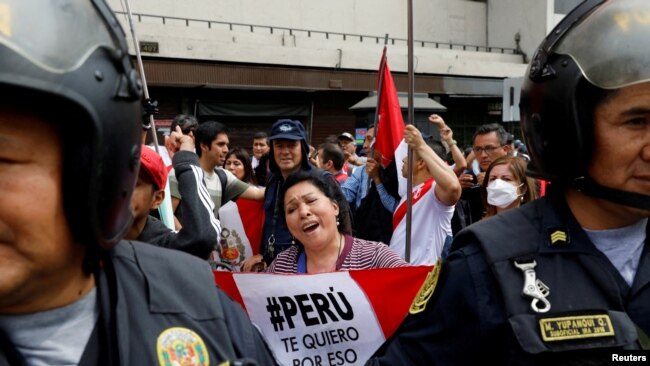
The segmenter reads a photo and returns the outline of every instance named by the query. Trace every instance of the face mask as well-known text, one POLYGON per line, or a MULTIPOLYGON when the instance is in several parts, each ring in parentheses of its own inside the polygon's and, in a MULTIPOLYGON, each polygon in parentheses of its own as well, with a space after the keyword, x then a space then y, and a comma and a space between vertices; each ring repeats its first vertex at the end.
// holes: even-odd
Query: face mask
POLYGON ((487 199, 488 203, 495 206, 500 208, 504 208, 508 206, 514 202, 519 196, 517 192, 518 187, 511 184, 503 180, 499 179, 495 179, 495 180, 489 183, 487 189, 487 199))

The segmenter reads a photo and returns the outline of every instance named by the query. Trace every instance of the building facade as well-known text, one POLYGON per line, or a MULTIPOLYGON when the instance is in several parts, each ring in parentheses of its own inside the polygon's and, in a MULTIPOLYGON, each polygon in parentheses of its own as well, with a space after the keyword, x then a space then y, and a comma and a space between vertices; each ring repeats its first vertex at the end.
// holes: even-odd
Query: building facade
MULTIPOLYGON (((229 126, 232 145, 249 146, 252 133, 258 130, 266 131, 277 118, 299 119, 306 125, 312 145, 320 143, 325 136, 345 131, 361 135, 373 118, 350 108, 376 90, 378 68, 383 47, 386 42, 388 59, 398 91, 408 91, 407 2, 394 0, 271 0, 132 0, 130 4, 132 23, 138 37, 149 94, 161 104, 160 126, 179 113, 195 114, 200 120, 216 119, 229 126)), ((424 93, 447 108, 442 115, 454 129, 456 138, 463 146, 469 144, 475 127, 486 122, 502 121, 504 79, 523 76, 534 49, 562 15, 555 12, 557 0, 413 0, 413 15, 415 92, 424 93)), ((124 0, 108 0, 128 35, 131 30, 124 0)), ((428 111, 416 111, 414 121, 420 127, 427 129, 425 119, 428 111)), ((517 132, 516 123, 505 123, 510 131, 517 132)), ((562 1, 562 11, 572 8, 562 1)), ((131 41, 130 52, 136 54, 131 41)))

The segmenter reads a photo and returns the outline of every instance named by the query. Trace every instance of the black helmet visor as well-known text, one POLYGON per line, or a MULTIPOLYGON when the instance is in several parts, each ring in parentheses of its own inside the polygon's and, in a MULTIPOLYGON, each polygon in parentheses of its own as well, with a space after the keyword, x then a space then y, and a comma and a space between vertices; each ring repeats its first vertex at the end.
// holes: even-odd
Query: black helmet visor
POLYGON ((581 24, 566 35, 557 47, 556 53, 571 56, 580 69, 585 78, 594 85, 603 89, 616 89, 645 82, 650 80, 650 0, 636 0, 620 1, 612 0, 605 3, 583 20, 581 24))
POLYGON ((90 1, 50 0, 30 0, 28 1, 0 1, 0 44, 14 51, 36 66, 51 73, 66 73, 79 67, 97 48, 104 47, 111 49, 116 48, 107 28, 103 25, 104 21, 90 1))

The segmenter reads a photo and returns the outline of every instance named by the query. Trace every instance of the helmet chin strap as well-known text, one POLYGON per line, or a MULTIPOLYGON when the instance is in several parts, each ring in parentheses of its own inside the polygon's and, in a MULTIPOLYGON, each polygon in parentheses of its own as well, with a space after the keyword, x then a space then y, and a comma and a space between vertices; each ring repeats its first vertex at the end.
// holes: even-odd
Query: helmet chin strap
POLYGON ((618 204, 650 211, 650 196, 638 193, 625 191, 620 190, 603 186, 596 182, 590 177, 585 175, 585 176, 574 179, 572 186, 578 190, 589 196, 604 199, 618 204))

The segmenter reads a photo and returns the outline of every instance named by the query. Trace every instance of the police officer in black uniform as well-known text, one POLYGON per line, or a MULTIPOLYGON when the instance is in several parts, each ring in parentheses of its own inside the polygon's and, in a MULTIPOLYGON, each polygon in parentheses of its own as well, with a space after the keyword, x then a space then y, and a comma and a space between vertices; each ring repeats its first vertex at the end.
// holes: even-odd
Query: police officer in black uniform
POLYGON ((189 254, 132 241, 119 241, 131 223, 130 199, 137 177, 142 131, 142 87, 127 52, 126 40, 117 20, 104 1, 60 0, 0 0, 0 195, 0 365, 165 365, 276 364, 265 343, 242 309, 216 287, 208 263, 189 254))
POLYGON ((521 97, 522 127, 531 156, 529 174, 552 182, 546 197, 471 226, 457 235, 449 258, 430 274, 411 307, 409 315, 398 330, 369 361, 369 365, 477 365, 481 364, 510 365, 607 364, 616 360, 649 361, 650 355, 637 350, 647 349, 650 330, 650 246, 648 242, 648 218, 650 214, 650 52, 650 23, 642 15, 650 15, 650 3, 646 0, 586 0, 564 18, 538 48, 526 74, 521 97))

